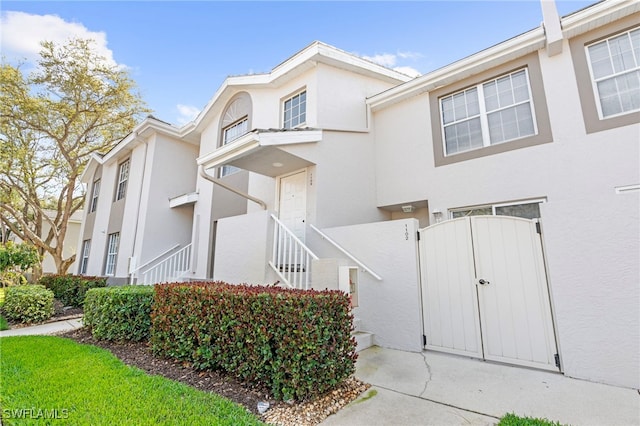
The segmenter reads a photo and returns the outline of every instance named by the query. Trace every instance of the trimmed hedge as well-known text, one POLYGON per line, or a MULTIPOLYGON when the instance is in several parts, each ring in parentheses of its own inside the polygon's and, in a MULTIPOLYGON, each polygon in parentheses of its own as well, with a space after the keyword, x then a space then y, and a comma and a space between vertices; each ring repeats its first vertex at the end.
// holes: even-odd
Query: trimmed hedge
POLYGON ((354 372, 357 355, 355 339, 351 336, 353 318, 348 296, 338 291, 289 290, 275 287, 236 285, 217 283, 181 283, 157 285, 152 318, 151 344, 155 354, 192 363, 195 368, 221 370, 233 375, 243 381, 260 384, 269 388, 275 398, 284 400, 295 399, 300 400, 323 393, 333 388, 354 372))
POLYGON ((45 321, 53 315, 54 311, 53 301, 54 299, 54 293, 41 285, 22 285, 10 287, 5 290, 5 299, 3 307, 3 311, 7 319, 18 321, 22 323, 33 323, 45 321))
POLYGON ((154 295, 154 286, 127 286, 89 289, 86 294, 84 305, 84 316, 83 323, 90 328, 94 338, 99 339, 121 341, 125 340, 138 341, 147 340, 150 334, 151 320, 151 311, 154 295))
POLYGON ((82 307, 84 302, 86 292, 92 288, 106 287, 107 277, 101 277, 74 275, 46 275, 40 278, 39 283, 52 290, 56 298, 66 306, 82 307))

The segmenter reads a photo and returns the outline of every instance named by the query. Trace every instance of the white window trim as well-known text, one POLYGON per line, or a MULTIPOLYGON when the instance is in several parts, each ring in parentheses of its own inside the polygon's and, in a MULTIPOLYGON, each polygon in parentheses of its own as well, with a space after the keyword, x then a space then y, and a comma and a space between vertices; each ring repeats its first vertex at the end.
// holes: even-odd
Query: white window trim
POLYGON ((113 233, 108 235, 107 250, 105 266, 105 275, 110 276, 114 276, 115 274, 119 244, 119 232, 113 233))
MULTIPOLYGON (((629 34, 633 31, 640 29, 640 27, 636 27, 628 30, 619 32, 603 39, 588 44, 584 47, 589 71, 589 75, 593 92, 599 119, 602 120, 628 115, 640 111, 640 108, 609 115, 605 117, 602 110, 601 100, 597 85, 599 81, 615 78, 618 76, 633 72, 635 70, 640 69, 640 58, 635 59, 638 63, 636 69, 628 70, 621 73, 619 72, 615 72, 607 77, 603 77, 598 80, 595 79, 590 57, 589 47, 607 41, 625 34, 629 34)), ((612 59, 610 55, 608 59, 612 59)))
POLYGON ((125 198, 127 190, 128 182, 130 171, 130 159, 128 159, 119 164, 118 171, 118 182, 116 186, 116 193, 115 202, 125 198), (123 168, 126 164, 126 176, 123 177, 125 169, 123 168))
POLYGON ((86 274, 87 269, 88 265, 88 261, 90 250, 91 240, 84 240, 83 243, 82 251, 82 255, 80 263, 80 268, 79 273, 82 275, 86 274))
MULTIPOLYGON (((248 123, 248 115, 241 118, 224 127, 222 130, 222 147, 232 143, 249 132, 248 123), (242 123, 246 123, 246 130, 244 133, 240 134, 233 138, 227 140, 227 132, 232 129, 242 124, 242 123)), ((225 165, 220 168, 220 177, 228 176, 240 170, 239 168, 233 166, 225 165)))
MULTIPOLYGON (((440 126, 443 152, 445 157, 482 149, 494 145, 504 144, 538 135, 537 119, 529 75, 528 67, 523 67, 484 81, 477 84, 443 96, 438 99, 438 104, 440 120, 440 126), (527 88, 529 99, 525 102, 514 103, 514 104, 491 111, 493 113, 520 105, 526 103, 530 104, 533 123, 533 134, 519 137, 492 144, 491 144, 489 131, 488 116, 486 109, 484 94, 484 84, 495 81, 503 77, 514 74, 524 69, 527 82, 527 88), (459 93, 463 93, 471 88, 476 88, 478 92, 479 116, 481 124, 482 140, 483 144, 482 147, 470 149, 453 153, 448 153, 446 143, 444 118, 442 107, 442 99, 452 97, 459 93)), ((468 116, 465 121, 471 119, 468 116)))
POLYGON ((526 204, 542 204, 547 202, 547 198, 536 198, 534 199, 527 199, 508 202, 504 202, 492 204, 485 204, 470 206, 463 207, 459 207, 448 209, 448 213, 449 219, 453 219, 454 212, 457 212, 469 210, 473 210, 485 208, 491 208, 493 217, 496 215, 496 208, 514 206, 526 204))
POLYGON ((93 182, 92 190, 92 194, 90 204, 90 208, 89 213, 93 213, 97 210, 97 206, 99 194, 100 189, 101 181, 102 180, 98 179, 93 182))
POLYGON ((301 127, 306 125, 307 121, 307 99, 308 97, 307 88, 305 87, 282 99, 281 104, 282 123, 282 127, 286 129, 293 129, 301 127), (294 126, 286 127, 285 116, 285 106, 286 102, 291 100, 297 96, 303 95, 301 94, 305 93, 305 120, 300 122, 294 126))

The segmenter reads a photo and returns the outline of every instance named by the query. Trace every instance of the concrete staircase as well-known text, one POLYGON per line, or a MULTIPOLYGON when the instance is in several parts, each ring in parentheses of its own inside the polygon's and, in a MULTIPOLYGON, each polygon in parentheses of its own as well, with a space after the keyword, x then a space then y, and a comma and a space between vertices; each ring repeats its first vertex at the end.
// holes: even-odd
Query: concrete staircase
POLYGON ((354 318, 354 330, 351 335, 356 339, 356 352, 359 352, 372 346, 373 346, 373 334, 369 332, 361 330, 361 320, 358 318, 354 318))

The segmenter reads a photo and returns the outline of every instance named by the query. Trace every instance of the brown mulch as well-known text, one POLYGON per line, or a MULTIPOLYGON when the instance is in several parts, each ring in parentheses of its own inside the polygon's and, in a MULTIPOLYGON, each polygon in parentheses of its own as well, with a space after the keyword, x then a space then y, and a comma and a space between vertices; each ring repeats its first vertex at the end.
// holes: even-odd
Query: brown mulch
POLYGON ((109 350, 125 364, 139 368, 150 374, 163 376, 170 379, 181 382, 206 392, 211 392, 240 404, 269 424, 287 426, 291 425, 314 426, 355 399, 370 386, 352 377, 346 380, 336 389, 310 401, 288 403, 274 400, 265 389, 246 385, 229 376, 212 371, 197 371, 189 364, 157 357, 153 355, 147 342, 113 342, 94 339, 87 329, 83 328, 60 334, 60 336, 72 339, 80 343, 94 345, 109 350), (258 414, 257 402, 268 402, 270 407, 263 415, 258 414))

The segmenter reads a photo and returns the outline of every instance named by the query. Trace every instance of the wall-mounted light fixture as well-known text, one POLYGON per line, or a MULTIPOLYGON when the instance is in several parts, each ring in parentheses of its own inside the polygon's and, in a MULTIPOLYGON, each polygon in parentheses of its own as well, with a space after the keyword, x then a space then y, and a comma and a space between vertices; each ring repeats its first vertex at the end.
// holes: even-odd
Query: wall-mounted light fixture
POLYGON ((435 223, 438 223, 442 221, 443 216, 442 212, 438 209, 434 209, 433 211, 432 209, 432 213, 434 220, 435 223))
POLYGON ((406 205, 401 207, 403 212, 406 213, 412 213, 414 210, 414 206, 412 205, 406 205))

